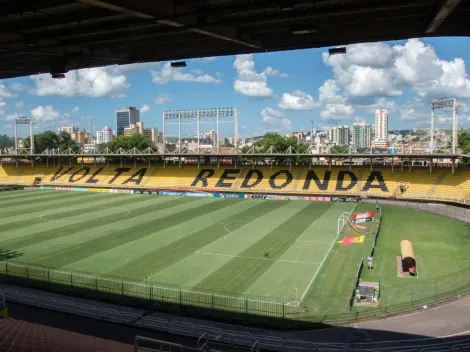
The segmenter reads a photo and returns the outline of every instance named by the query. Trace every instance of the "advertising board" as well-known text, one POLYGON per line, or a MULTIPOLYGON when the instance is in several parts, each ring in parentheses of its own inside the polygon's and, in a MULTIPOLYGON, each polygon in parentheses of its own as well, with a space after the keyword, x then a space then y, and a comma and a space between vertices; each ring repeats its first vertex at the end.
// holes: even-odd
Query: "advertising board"
POLYGON ((134 190, 124 189, 110 189, 109 192, 112 193, 118 193, 133 194, 134 192, 134 190))
POLYGON ((142 194, 153 195, 157 195, 160 193, 156 190, 150 190, 140 189, 136 189, 135 191, 134 189, 134 194, 142 194))
POLYGON ((72 191, 72 188, 70 187, 55 187, 55 190, 60 191, 72 191))
POLYGON ((212 193, 200 192, 186 192, 185 194, 186 196, 195 197, 213 197, 213 195, 212 193))
POLYGON ((40 186, 40 189, 45 190, 54 190, 57 188, 53 186, 40 186))
POLYGON ((245 198, 245 194, 237 193, 214 193, 213 196, 217 198, 237 198, 242 199, 240 198, 245 198))
POLYGON ((170 191, 159 191, 160 195, 171 196, 181 196, 186 194, 186 192, 170 191))
POLYGON ((109 189, 97 188, 88 188, 88 192, 101 193, 109 193, 110 191, 109 189))
POLYGON ((361 223, 370 221, 374 218, 375 214, 375 212, 371 211, 373 212, 357 213, 352 215, 351 217, 354 223, 361 223))
POLYGON ((75 187, 74 186, 73 191, 78 192, 87 192, 88 190, 87 188, 79 187, 75 187))

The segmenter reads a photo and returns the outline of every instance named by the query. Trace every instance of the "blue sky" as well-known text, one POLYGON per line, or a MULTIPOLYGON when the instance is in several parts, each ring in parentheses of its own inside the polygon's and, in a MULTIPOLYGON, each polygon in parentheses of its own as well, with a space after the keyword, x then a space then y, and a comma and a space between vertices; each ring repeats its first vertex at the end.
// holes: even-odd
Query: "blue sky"
MULTIPOLYGON (((115 110, 131 105, 141 109, 141 119, 147 127, 162 127, 162 112, 167 109, 206 108, 232 106, 239 110, 239 133, 243 136, 257 135, 269 131, 284 133, 309 129, 311 119, 318 130, 341 124, 351 124, 357 121, 373 122, 375 108, 389 109, 389 129, 423 128, 429 125, 430 100, 439 97, 456 97, 460 103, 460 125, 468 128, 470 124, 470 104, 470 82, 466 71, 470 58, 468 51, 470 38, 432 38, 348 46, 346 55, 327 56, 327 49, 317 49, 190 60, 185 69, 173 69, 166 62, 88 69, 69 72, 64 80, 52 80, 48 74, 0 81, 0 133, 13 134, 12 120, 19 115, 31 116, 36 122, 37 131, 73 124, 87 127, 86 117, 95 119, 95 129, 101 129, 106 125, 115 126, 115 110)), ((440 113, 438 126, 448 127, 450 111, 440 113)))

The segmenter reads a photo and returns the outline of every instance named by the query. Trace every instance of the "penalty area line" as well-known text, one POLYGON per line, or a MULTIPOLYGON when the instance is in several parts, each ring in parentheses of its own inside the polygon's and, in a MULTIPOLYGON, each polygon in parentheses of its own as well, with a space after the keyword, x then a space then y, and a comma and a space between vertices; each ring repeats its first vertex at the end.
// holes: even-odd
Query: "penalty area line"
POLYGON ((196 251, 195 254, 207 255, 220 256, 234 258, 248 259, 259 260, 271 261, 280 262, 294 263, 303 264, 318 265, 321 263, 312 262, 300 261, 290 260, 276 259, 259 257, 243 256, 233 255, 214 253, 196 251))

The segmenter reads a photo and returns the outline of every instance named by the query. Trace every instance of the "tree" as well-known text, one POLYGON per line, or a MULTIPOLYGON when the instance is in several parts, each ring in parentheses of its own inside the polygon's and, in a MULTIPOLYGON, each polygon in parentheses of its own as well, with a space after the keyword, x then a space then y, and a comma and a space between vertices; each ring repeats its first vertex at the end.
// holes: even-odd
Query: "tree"
POLYGON ((49 130, 42 133, 37 134, 33 136, 34 140, 34 148, 36 153, 40 153, 47 149, 56 149, 58 148, 62 150, 71 149, 75 151, 80 150, 80 145, 72 139, 70 135, 66 132, 61 132, 58 134, 49 130))
POLYGON ((7 148, 14 147, 14 138, 7 135, 0 135, 0 148, 7 148))
MULTIPOLYGON (((99 145, 103 149, 108 148, 113 151, 117 150, 121 148, 126 151, 130 150, 134 148, 138 149, 139 151, 143 151, 149 148, 155 152, 158 152, 158 149, 155 144, 151 142, 142 135, 138 134, 133 134, 130 136, 120 136, 113 138, 110 142, 99 145)), ((114 157, 108 159, 111 161, 117 161, 122 159, 123 161, 130 160, 130 158, 114 157)), ((136 157, 136 160, 144 162, 149 160, 148 158, 142 158, 136 157)), ((157 161, 161 158, 157 157, 150 160, 157 161)))
POLYGON ((466 130, 459 133, 458 140, 458 147, 462 149, 463 153, 467 154, 470 153, 470 131, 466 130))
POLYGON ((331 153, 336 154, 343 154, 347 153, 349 148, 348 146, 336 145, 331 148, 331 153))
MULTIPOLYGON (((285 137, 275 133, 266 133, 262 140, 255 142, 253 146, 256 148, 255 153, 259 153, 263 154, 268 152, 270 147, 273 154, 281 154, 286 153, 289 148, 290 146, 292 153, 296 153, 301 154, 306 152, 308 148, 307 144, 300 143, 296 137, 285 137)), ((290 156, 287 154, 284 156, 274 156, 271 158, 262 157, 254 158, 254 160, 261 161, 265 161, 269 163, 273 162, 279 164, 283 164, 291 162, 296 163, 308 163, 311 159, 307 156, 290 156)), ((247 153, 252 147, 246 147, 242 148, 242 153, 247 153)))

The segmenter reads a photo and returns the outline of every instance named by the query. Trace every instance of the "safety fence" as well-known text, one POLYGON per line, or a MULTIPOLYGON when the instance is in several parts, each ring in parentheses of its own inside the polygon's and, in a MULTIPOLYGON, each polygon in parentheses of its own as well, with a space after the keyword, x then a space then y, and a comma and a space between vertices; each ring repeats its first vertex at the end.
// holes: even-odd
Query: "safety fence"
POLYGON ((369 255, 371 257, 373 257, 376 245, 381 226, 382 218, 382 206, 380 206, 379 209, 379 216, 377 228, 375 232, 374 233, 374 238, 369 255))
POLYGON ((352 294, 350 300, 350 311, 354 303, 354 302, 356 294, 356 288, 358 287, 360 278, 364 264, 364 258, 361 258, 361 260, 358 266, 358 267, 355 278, 353 282, 352 294))
POLYGON ((30 287, 40 288, 53 292, 71 294, 76 296, 130 305, 150 307, 157 310, 184 315, 211 318, 238 323, 286 328, 310 327, 310 324, 325 323, 347 322, 394 314, 398 312, 420 308, 424 305, 429 305, 457 298, 470 290, 470 269, 465 270, 432 280, 416 280, 412 285, 408 282, 401 288, 395 285, 389 287, 386 282, 381 284, 381 300, 377 307, 362 309, 350 309, 351 296, 309 297, 300 302, 294 302, 277 298, 261 297, 250 295, 237 295, 218 292, 200 291, 150 282, 124 279, 62 269, 58 269, 12 261, 0 262, 0 276, 3 282, 30 287))

